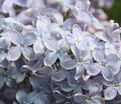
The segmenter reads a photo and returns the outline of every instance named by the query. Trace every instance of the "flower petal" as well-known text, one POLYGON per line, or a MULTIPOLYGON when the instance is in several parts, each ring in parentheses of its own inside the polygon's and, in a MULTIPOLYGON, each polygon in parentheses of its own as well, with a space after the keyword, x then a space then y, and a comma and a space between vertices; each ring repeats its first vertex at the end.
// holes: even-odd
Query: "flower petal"
POLYGON ((25 91, 23 90, 18 90, 16 94, 16 98, 19 103, 23 103, 26 95, 27 95, 25 91))
POLYGON ((93 20, 93 26, 97 29, 99 30, 104 29, 103 23, 99 21, 99 20, 94 17, 93 20))
POLYGON ((74 95, 74 98, 75 102, 80 103, 82 103, 86 101, 86 96, 80 93, 78 93, 74 95))
POLYGON ((73 35, 76 35, 78 37, 82 36, 81 35, 82 30, 81 29, 79 26, 80 25, 75 24, 72 29, 74 29, 72 31, 73 35))
POLYGON ((2 9, 3 13, 8 13, 12 7, 13 3, 12 1, 6 0, 5 0, 2 5, 2 9))
POLYGON ((86 23, 91 22, 92 19, 90 14, 86 12, 82 12, 82 11, 79 13, 80 14, 76 16, 77 20, 81 22, 85 22, 86 23))
POLYGON ((116 89, 112 87, 109 87, 105 90, 104 95, 106 100, 111 100, 115 98, 117 94, 117 90, 116 89))
POLYGON ((121 66, 119 61, 117 64, 111 67, 111 69, 114 75, 118 74, 119 73, 121 69, 120 68, 121 66))
POLYGON ((109 66, 111 66, 115 65, 118 61, 118 56, 114 54, 109 54, 106 58, 106 64, 109 66))
POLYGON ((60 59, 62 67, 64 67, 66 69, 72 69, 76 67, 77 61, 73 59, 69 58, 71 57, 67 55, 65 55, 60 59))
POLYGON ((34 52, 37 53, 44 53, 44 46, 41 39, 40 39, 36 40, 36 41, 33 46, 34 52))
POLYGON ((40 36, 44 35, 42 34, 46 32, 47 32, 48 28, 48 26, 50 23, 49 17, 48 19, 46 16, 42 16, 40 17, 39 17, 36 23, 37 30, 40 36))
POLYGON ((53 80, 58 82, 59 80, 59 82, 64 80, 67 76, 66 71, 62 70, 61 71, 55 72, 52 76, 52 80, 53 80))
POLYGON ((36 36, 34 32, 28 32, 28 33, 24 35, 23 40, 25 46, 29 46, 34 44, 36 40, 36 36))
POLYGON ((44 44, 46 47, 48 49, 52 51, 55 51, 55 53, 58 49, 58 42, 56 40, 52 39, 44 39, 44 44))
POLYGON ((70 35, 67 35, 66 40, 71 44, 73 44, 75 42, 74 37, 72 34, 68 34, 70 35))
POLYGON ((44 60, 44 65, 49 66, 53 65, 56 61, 58 56, 57 57, 57 53, 55 52, 49 52, 46 56, 44 60))
POLYGON ((27 2, 27 0, 14 0, 14 4, 15 3, 21 6, 25 6, 27 2))
POLYGON ((14 31, 10 31, 9 33, 8 31, 8 36, 11 42, 16 45, 20 45, 22 43, 22 39, 20 34, 18 32, 14 31))
POLYGON ((93 57, 97 62, 101 62, 105 60, 105 55, 103 51, 100 49, 96 48, 93 50, 93 54, 92 52, 93 57))
POLYGON ((35 60, 36 58, 35 54, 32 48, 28 47, 24 47, 22 50, 22 52, 25 58, 29 60, 35 60))
POLYGON ((74 77, 76 81, 77 80, 81 77, 83 77, 84 71, 84 69, 82 65, 77 65, 76 68, 76 72, 74 77))
POLYGON ((30 69, 33 73, 37 71, 41 70, 41 69, 43 65, 43 61, 44 57, 42 56, 41 55, 39 59, 34 66, 33 65, 32 69, 30 69))
POLYGON ((5 77, 4 76, 0 76, 0 90, 2 88, 5 82, 5 77))
POLYGON ((17 46, 10 48, 8 52, 6 57, 7 57, 8 60, 13 61, 17 61, 15 60, 19 59, 20 55, 21 55, 21 51, 19 47, 17 46))
POLYGON ((76 58, 79 58, 80 56, 80 52, 81 52, 77 47, 73 46, 72 45, 71 50, 76 58))
POLYGON ((105 67, 102 71, 102 74, 105 80, 110 81, 112 81, 114 77, 114 76, 110 68, 109 67, 105 67))
POLYGON ((119 86, 118 88, 118 92, 121 96, 121 86, 119 86))
POLYGON ((100 31, 98 32, 96 32, 95 35, 96 37, 104 41, 107 41, 108 39, 106 34, 100 31))
POLYGON ((94 76, 99 74, 102 69, 101 65, 98 63, 93 63, 95 64, 91 64, 90 67, 87 68, 87 73, 90 75, 94 76))

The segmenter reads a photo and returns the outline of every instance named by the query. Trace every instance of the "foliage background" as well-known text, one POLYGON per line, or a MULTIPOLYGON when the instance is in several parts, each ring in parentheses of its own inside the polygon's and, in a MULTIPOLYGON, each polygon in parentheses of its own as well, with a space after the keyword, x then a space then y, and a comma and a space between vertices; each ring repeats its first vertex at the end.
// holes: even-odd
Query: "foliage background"
POLYGON ((104 10, 106 9, 103 10, 107 13, 108 16, 108 19, 111 20, 111 19, 120 24, 121 27, 121 0, 114 0, 114 4, 112 8, 108 10, 104 10))

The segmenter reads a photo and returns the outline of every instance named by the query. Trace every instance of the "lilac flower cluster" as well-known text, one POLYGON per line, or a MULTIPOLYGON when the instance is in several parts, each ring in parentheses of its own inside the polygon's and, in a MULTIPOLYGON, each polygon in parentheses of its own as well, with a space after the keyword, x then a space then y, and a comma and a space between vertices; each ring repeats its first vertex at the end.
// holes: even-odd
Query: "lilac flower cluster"
MULTIPOLYGON (((112 104, 116 103, 118 98, 121 94, 121 44, 120 35, 121 31, 119 25, 112 20, 107 22, 106 16, 102 9, 92 6, 97 1, 91 0, 92 1, 86 0, 0 0, 0 65, 0 104, 112 104)), ((110 4, 114 1, 110 0, 98 0, 102 7, 104 2, 110 4)))

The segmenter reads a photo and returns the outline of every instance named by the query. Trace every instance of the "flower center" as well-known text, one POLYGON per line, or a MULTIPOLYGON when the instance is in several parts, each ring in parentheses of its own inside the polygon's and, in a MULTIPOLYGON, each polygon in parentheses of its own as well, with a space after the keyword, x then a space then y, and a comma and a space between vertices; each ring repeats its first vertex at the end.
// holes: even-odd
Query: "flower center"
POLYGON ((80 40, 78 39, 76 39, 75 42, 76 44, 80 44, 80 40))
POLYGON ((78 63, 79 65, 82 61, 83 63, 83 58, 80 57, 78 61, 78 63))
POLYGON ((104 67, 107 65, 105 64, 107 63, 103 62, 100 64, 104 67))
POLYGON ((114 85, 116 87, 120 87, 120 86, 119 82, 115 82, 114 85))
POLYGON ((24 46, 24 44, 20 44, 20 47, 23 48, 24 46))

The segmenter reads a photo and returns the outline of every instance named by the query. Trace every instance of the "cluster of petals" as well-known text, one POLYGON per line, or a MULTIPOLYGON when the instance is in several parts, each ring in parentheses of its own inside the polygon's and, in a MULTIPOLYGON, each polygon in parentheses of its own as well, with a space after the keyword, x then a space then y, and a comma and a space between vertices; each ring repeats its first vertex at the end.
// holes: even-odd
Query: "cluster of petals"
POLYGON ((112 20, 107 22, 105 13, 99 7, 105 7, 109 8, 112 6, 113 0, 99 0, 96 8, 94 0, 27 0, 1 0, 0 3, 0 66, 0 91, 5 90, 3 94, 0 98, 0 104, 6 104, 5 98, 6 99, 14 104, 106 104, 110 103, 109 101, 121 95, 121 44, 120 35, 121 31, 119 25, 112 20), (11 97, 8 95, 9 91, 13 94, 11 97))

